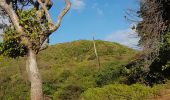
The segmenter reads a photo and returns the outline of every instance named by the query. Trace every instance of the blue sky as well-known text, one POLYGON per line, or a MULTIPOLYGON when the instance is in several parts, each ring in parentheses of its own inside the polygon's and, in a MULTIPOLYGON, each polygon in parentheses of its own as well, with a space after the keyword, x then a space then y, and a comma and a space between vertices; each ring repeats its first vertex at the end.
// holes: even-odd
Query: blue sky
MULTIPOLYGON (((128 22, 124 17, 126 15, 125 11, 130 8, 131 9, 137 10, 138 9, 138 5, 137 0, 71 0, 72 4, 72 7, 70 11, 65 15, 60 27, 50 38, 50 43, 53 44, 65 42, 68 42, 81 39, 86 39, 91 40, 94 35, 96 39, 119 42, 119 43, 133 47, 137 44, 138 38, 134 38, 135 34, 134 33, 130 28, 130 27, 132 23, 128 22)), ((64 0, 53 0, 54 5, 52 9, 51 8, 50 13, 52 16, 53 21, 56 22, 57 18, 57 17, 59 13, 65 5, 64 4, 64 0)))

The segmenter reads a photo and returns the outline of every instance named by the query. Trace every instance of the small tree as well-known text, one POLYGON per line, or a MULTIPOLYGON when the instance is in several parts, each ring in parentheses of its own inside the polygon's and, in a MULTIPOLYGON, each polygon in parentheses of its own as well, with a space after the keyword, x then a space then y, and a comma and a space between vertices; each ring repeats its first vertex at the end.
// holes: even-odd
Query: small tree
POLYGON ((52 0, 0 0, 0 6, 6 13, 8 15, 11 22, 11 26, 6 28, 3 35, 3 43, 0 44, 0 53, 6 56, 8 56, 14 58, 21 56, 25 56, 26 54, 27 59, 26 63, 26 67, 30 82, 31 82, 31 100, 43 100, 42 83, 41 77, 37 66, 36 56, 42 48, 44 42, 48 39, 50 35, 58 29, 62 20, 63 16, 67 13, 71 6, 70 0, 65 0, 66 7, 65 5, 65 7, 61 12, 58 17, 58 20, 54 25, 50 17, 49 10, 52 6, 52 0), (23 7, 26 6, 25 8, 23 7))

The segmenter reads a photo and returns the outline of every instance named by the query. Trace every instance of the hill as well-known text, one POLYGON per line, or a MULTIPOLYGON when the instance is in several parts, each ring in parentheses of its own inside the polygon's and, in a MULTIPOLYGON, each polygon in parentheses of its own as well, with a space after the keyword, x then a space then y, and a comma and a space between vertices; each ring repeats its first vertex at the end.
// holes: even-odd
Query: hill
MULTIPOLYGON (((97 40, 96 45, 99 57, 102 67, 98 68, 96 58, 94 52, 93 45, 93 41, 82 40, 77 41, 49 46, 49 48, 40 52, 37 58, 38 62, 38 66, 39 66, 43 81, 43 90, 46 96, 46 97, 55 99, 68 100, 74 100, 78 99, 83 92, 90 88, 101 87, 105 86, 105 85, 121 83, 125 80, 128 71, 122 66, 130 61, 136 53, 138 52, 134 50, 116 43, 109 42, 97 40)), ((0 92, 0 100, 27 100, 29 96, 29 88, 30 84, 29 84, 25 70, 25 58, 12 59, 3 57, 0 57, 0 85, 1 83, 0 92)))

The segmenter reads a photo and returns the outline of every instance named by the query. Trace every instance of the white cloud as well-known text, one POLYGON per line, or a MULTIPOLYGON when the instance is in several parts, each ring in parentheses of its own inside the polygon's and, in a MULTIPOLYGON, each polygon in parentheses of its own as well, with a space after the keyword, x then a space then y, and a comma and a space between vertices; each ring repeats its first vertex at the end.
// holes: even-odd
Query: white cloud
POLYGON ((72 8, 76 10, 79 10, 84 8, 85 7, 85 3, 84 0, 72 0, 72 8))
POLYGON ((137 49, 139 49, 138 45, 137 47, 138 43, 139 39, 141 39, 137 36, 136 32, 131 29, 124 29, 126 30, 122 30, 114 32, 106 37, 105 39, 106 41, 110 41, 119 43, 123 45, 125 45, 132 48, 137 49))

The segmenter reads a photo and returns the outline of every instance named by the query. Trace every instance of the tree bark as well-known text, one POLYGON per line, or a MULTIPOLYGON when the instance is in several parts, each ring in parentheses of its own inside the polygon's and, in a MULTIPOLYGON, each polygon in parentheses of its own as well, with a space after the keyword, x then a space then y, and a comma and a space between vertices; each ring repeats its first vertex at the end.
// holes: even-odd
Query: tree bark
POLYGON ((32 50, 30 49, 28 52, 28 57, 27 61, 28 67, 27 71, 28 73, 29 79, 31 83, 31 100, 43 100, 42 84, 42 82, 41 78, 37 65, 36 57, 36 53, 32 50))
POLYGON ((94 50, 96 57, 98 65, 98 69, 100 69, 100 62, 98 54, 96 47, 96 45, 94 37, 93 36, 93 40, 94 50))

